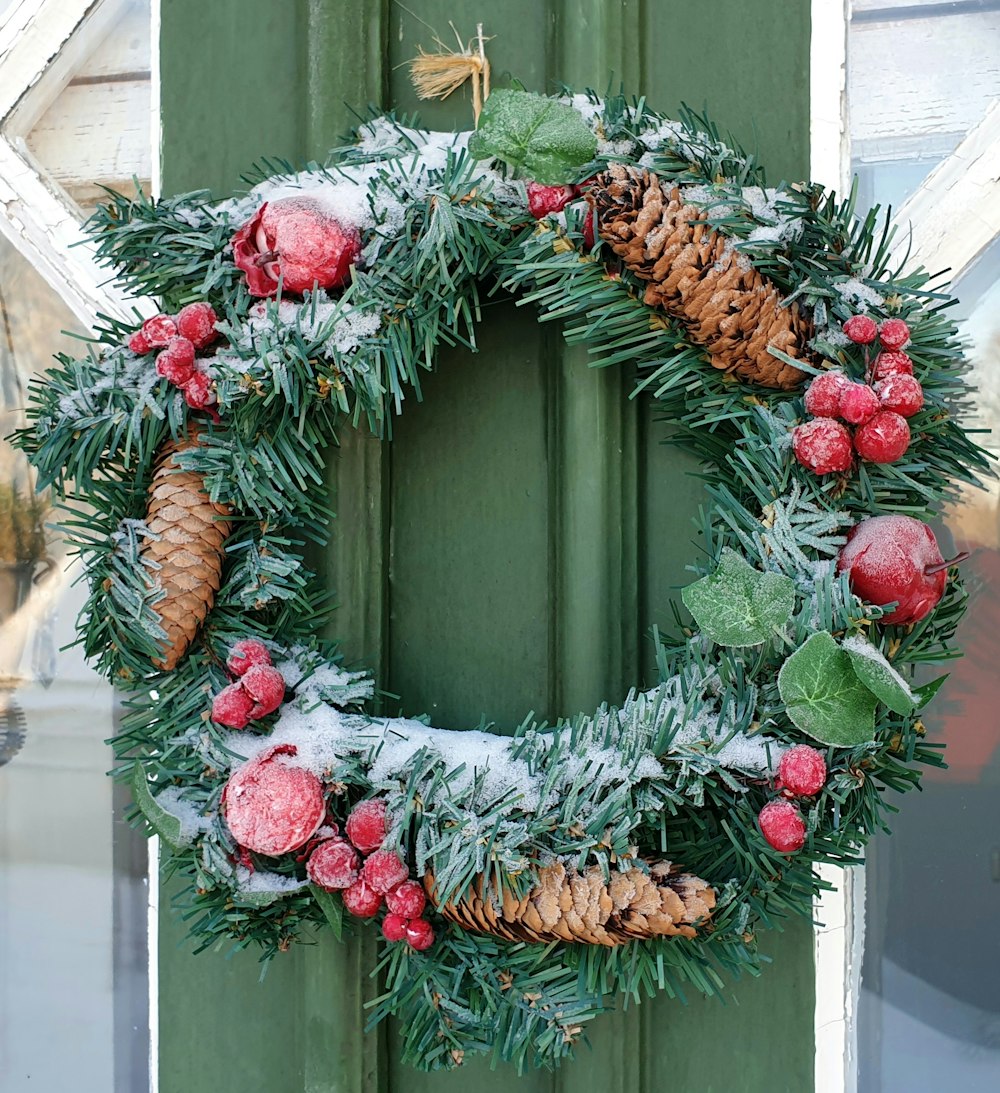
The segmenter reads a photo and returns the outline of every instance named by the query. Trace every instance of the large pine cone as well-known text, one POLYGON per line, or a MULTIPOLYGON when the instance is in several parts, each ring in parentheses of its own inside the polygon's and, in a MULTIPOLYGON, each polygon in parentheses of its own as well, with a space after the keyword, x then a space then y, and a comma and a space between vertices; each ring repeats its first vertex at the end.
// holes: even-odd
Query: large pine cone
POLYGON ((146 526, 157 538, 147 538, 142 548, 142 559, 156 564, 151 570, 154 581, 166 594, 151 606, 166 633, 161 658, 153 661, 156 667, 165 671, 173 670, 204 623, 220 586, 224 554, 223 545, 231 530, 231 511, 227 506, 212 502, 205 491, 201 475, 180 469, 174 457, 177 453, 198 445, 197 433, 192 433, 185 441, 168 444, 163 448, 150 485, 146 526))
POLYGON ((695 937, 695 924, 706 924, 715 905, 715 892, 707 883, 694 875, 673 873, 670 862, 653 863, 648 874, 636 866, 624 872, 613 872, 606 883, 602 869, 595 865, 581 874, 567 869, 559 862, 538 870, 538 884, 520 901, 506 890, 500 902, 491 890, 484 895, 482 877, 456 902, 437 904, 433 874, 427 874, 423 880, 429 897, 443 917, 471 931, 491 934, 510 940, 545 943, 556 940, 612 946, 638 939, 675 935, 695 937))
POLYGON ((643 299, 648 306, 659 306, 684 324, 692 340, 709 352, 713 366, 736 375, 743 381, 773 388, 794 389, 804 380, 804 373, 767 352, 773 346, 794 359, 813 360, 807 344, 813 333, 811 324, 795 303, 782 308, 779 289, 733 248, 730 239, 706 225, 706 212, 683 202, 679 188, 666 193, 655 175, 638 168, 615 164, 597 177, 590 191, 600 236, 636 276, 649 283, 643 299))

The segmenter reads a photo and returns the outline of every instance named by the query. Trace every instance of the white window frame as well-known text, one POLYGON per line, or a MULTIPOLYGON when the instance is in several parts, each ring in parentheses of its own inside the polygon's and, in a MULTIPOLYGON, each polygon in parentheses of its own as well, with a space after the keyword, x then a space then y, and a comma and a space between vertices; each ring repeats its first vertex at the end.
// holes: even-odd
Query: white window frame
MULTIPOLYGON (((116 21, 122 9, 122 0, 14 0, 0 24, 0 232, 28 259, 86 327, 92 328, 100 315, 125 318, 156 313, 152 301, 128 295, 109 281, 109 271, 97 263, 94 248, 82 231, 79 209, 29 152, 26 139, 32 127, 63 89, 81 58, 88 36, 80 33, 86 26, 103 33, 116 21)), ((153 149, 159 148, 158 109, 154 118, 153 149)))

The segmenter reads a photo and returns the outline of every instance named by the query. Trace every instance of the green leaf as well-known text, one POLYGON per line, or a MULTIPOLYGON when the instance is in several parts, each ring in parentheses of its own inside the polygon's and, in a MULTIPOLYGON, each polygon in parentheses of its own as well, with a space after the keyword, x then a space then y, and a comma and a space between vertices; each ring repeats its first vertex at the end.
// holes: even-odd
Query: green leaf
POLYGON ((341 941, 343 934, 343 905, 341 900, 335 899, 331 893, 316 885, 310 885, 310 890, 323 912, 337 939, 341 941))
POLYGON ((906 682, 877 648, 863 637, 857 636, 846 639, 841 646, 850 656, 854 670, 859 680, 886 706, 895 713, 903 715, 911 713, 916 705, 916 697, 906 682))
POLYGON ((499 159, 524 176, 544 185, 561 185, 575 180, 581 167, 593 159, 597 149, 597 140, 577 110, 570 106, 534 93, 510 90, 496 90, 490 95, 480 116, 478 128, 469 141, 469 153, 479 160, 499 159))
POLYGON ((715 572, 682 589, 682 600, 703 632, 719 645, 743 647, 762 644, 778 628, 788 621, 794 609, 794 583, 790 577, 774 573, 761 573, 753 568, 735 551, 725 548, 715 572))
POLYGON ((932 700, 949 677, 950 673, 945 674, 919 687, 913 688, 913 693, 917 700, 917 708, 922 709, 932 700))
POLYGON ((852 746, 870 741, 874 736, 875 695, 857 678, 850 655, 839 646, 831 635, 825 631, 814 634, 784 662, 778 676, 778 688, 790 719, 800 729, 821 742, 837 746, 852 746))
POLYGON ((183 826, 180 819, 169 812, 159 804, 151 793, 147 779, 145 767, 137 761, 133 768, 131 783, 135 802, 156 834, 175 851, 187 846, 192 840, 183 834, 183 826))

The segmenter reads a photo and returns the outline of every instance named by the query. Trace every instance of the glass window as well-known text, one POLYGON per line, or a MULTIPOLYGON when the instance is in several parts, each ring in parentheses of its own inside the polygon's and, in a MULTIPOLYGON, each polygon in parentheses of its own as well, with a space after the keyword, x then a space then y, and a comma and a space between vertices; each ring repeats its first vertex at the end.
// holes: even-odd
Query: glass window
MULTIPOLYGON (((56 529, 47 499, 34 498, 32 474, 23 456, 0 439, 0 1086, 4 1093, 75 1090, 81 1093, 136 1093, 149 1087, 149 1055, 146 841, 123 821, 127 795, 106 776, 114 760, 107 739, 115 733, 116 701, 113 689, 87 666, 79 649, 72 648, 76 617, 84 601, 78 566, 56 529)), ((94 183, 126 189, 134 176, 149 184, 149 0, 114 0, 92 9, 66 54, 75 67, 54 80, 42 80, 23 97, 33 113, 23 132, 14 124, 4 130, 73 209, 90 207, 101 193, 94 183)), ((78 354, 86 350, 77 338, 84 333, 64 302, 4 235, 0 235, 0 438, 23 425, 27 386, 57 350, 78 354)), ((0 22, 18 6, 0 0, 0 22)))
MULTIPOLYGON (((858 1020, 859 1093, 916 1093, 944 1088, 975 1090, 1000 1089, 1000 947, 995 940, 1000 917, 1000 602, 1000 490, 992 483, 988 491, 970 491, 947 517, 944 537, 954 549, 973 552, 964 569, 971 605, 957 637, 965 652, 926 718, 928 737, 945 743, 949 769, 924 774, 925 793, 901 799, 891 838, 876 838, 870 850, 866 872, 865 938, 858 1020)), ((854 162, 865 202, 898 205, 982 118, 1000 92, 1000 13, 994 5, 890 5, 856 4, 850 38, 849 95, 854 162)), ((975 427, 993 429, 985 444, 997 451, 1000 432, 1000 242, 993 242, 954 287, 974 369, 970 382, 977 386, 975 427)))

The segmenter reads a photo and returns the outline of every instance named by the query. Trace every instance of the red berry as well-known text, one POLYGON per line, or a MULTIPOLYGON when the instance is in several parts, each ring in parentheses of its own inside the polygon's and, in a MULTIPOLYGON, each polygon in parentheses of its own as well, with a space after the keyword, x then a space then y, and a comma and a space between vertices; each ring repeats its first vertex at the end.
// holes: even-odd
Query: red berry
POLYGON ((432 945, 434 940, 434 932, 430 924, 426 920, 418 918, 410 922, 406 928, 406 940, 411 947, 418 951, 424 951, 432 945))
POLYGON ((528 206, 531 215, 537 219, 541 219, 547 215, 561 211, 575 195, 572 186, 545 186, 532 181, 527 184, 528 206))
POLYGON ((338 287, 349 279, 351 267, 360 255, 361 241, 359 231, 352 225, 339 223, 316 199, 304 196, 283 198, 262 205, 232 239, 235 265, 244 271, 251 295, 265 297, 276 295, 280 279, 284 292, 300 293, 314 289, 338 287))
POLYGON ((254 702, 239 684, 231 684, 218 693, 213 699, 211 716, 213 721, 234 729, 243 729, 250 722, 254 702))
POLYGON ((405 917, 395 913, 391 913, 386 916, 382 924, 382 932, 384 937, 391 942, 398 942, 406 939, 409 922, 405 917))
POLYGON ((838 558, 838 572, 848 572, 852 591, 861 599, 878 607, 894 603, 898 606, 882 618, 882 622, 900 625, 921 620, 936 606, 944 591, 947 578, 947 568, 931 528, 920 520, 899 513, 864 519, 852 528, 838 558))
POLYGON ((172 317, 164 314, 160 314, 145 321, 141 328, 141 332, 144 336, 145 340, 151 348, 165 347, 177 333, 176 322, 172 317))
POLYGON ((821 416, 798 426, 793 431, 793 450, 798 462, 818 475, 850 470, 853 462, 853 452, 850 433, 842 423, 821 416))
POLYGON ((874 320, 867 316, 855 315, 846 321, 843 325, 844 332, 850 340, 856 344, 868 345, 874 341, 878 333, 878 328, 874 320))
POLYGON ((797 851, 804 845, 806 832, 805 824, 798 810, 791 802, 779 799, 771 801, 762 808, 758 817, 759 826, 766 841, 775 849, 783 853, 791 853, 797 851))
POLYGON ((256 718, 272 713, 284 702, 285 688, 285 681, 280 671, 269 665, 257 664, 252 666, 242 675, 241 684, 255 703, 252 716, 256 718))
POLYGON ((778 776, 778 786, 796 796, 812 796, 818 793, 826 783, 827 771, 825 759, 821 752, 807 745, 797 745, 784 753, 779 763, 778 776))
POLYGON ((271 665, 272 661, 271 656, 266 646, 259 639, 241 639, 233 645, 227 660, 227 669, 234 676, 241 677, 254 665, 271 665))
POLYGON ((905 353, 901 351, 880 352, 874 362, 872 378, 874 383, 896 374, 913 374, 913 364, 911 358, 905 353))
POLYGON ((188 382, 194 374, 195 349, 193 345, 187 338, 179 337, 172 337, 166 349, 157 354, 156 363, 156 372, 178 386, 182 386, 188 382))
POLYGON ((197 302, 188 305, 179 312, 176 321, 177 328, 179 333, 190 340, 196 348, 201 349, 206 347, 214 341, 218 335, 215 326, 217 316, 213 308, 207 302, 197 302))
POLYGON ((881 410, 856 430, 854 438, 855 449, 862 458, 870 462, 881 464, 891 463, 902 457, 907 450, 910 442, 910 430, 905 418, 892 411, 881 410))
POLYGON ((593 249, 596 239, 595 232, 594 207, 589 207, 585 218, 582 232, 584 245, 588 251, 593 249))
POLYGON ((362 876, 365 883, 375 891, 383 895, 400 884, 408 878, 408 868, 396 852, 385 850, 376 850, 366 860, 363 867, 362 876))
POLYGON ((923 386, 912 375, 896 374, 887 377, 876 385, 876 390, 883 409, 889 410, 908 418, 917 413, 924 404, 923 386))
POLYGON ((346 821, 346 834, 355 846, 363 853, 367 854, 381 846, 386 836, 386 802, 379 797, 360 802, 353 808, 346 821))
POLYGON ((805 407, 807 412, 816 417, 835 418, 839 416, 839 400, 841 391, 851 382, 842 371, 827 371, 814 378, 809 385, 805 394, 805 407))
POLYGON ((149 352, 152 347, 144 331, 140 328, 130 336, 127 343, 130 350, 138 355, 143 355, 149 352))
POLYGON ((204 373, 196 370, 183 385, 182 389, 188 405, 193 409, 204 409, 212 405, 216 400, 212 387, 212 380, 204 373))
POLYGON ((360 860, 356 851, 347 841, 341 838, 331 838, 319 844, 312 852, 307 862, 307 873, 311 882, 327 890, 342 890, 348 888, 358 880, 360 867, 360 860))
POLYGON ((271 748, 238 768, 229 779, 223 793, 222 803, 226 822, 236 842, 249 850, 270 856, 280 855, 303 846, 323 823, 327 812, 322 785, 317 777, 306 769, 290 765, 286 757, 297 755, 297 748, 289 743, 271 748))
POLYGON ((874 390, 865 384, 859 383, 848 383, 841 392, 839 404, 840 414, 843 420, 851 424, 860 424, 868 420, 876 414, 880 408, 879 398, 874 390))
POLYGON ((355 916, 361 918, 370 918, 375 916, 381 908, 383 899, 382 894, 369 887, 362 878, 343 891, 343 901, 345 909, 355 916))
POLYGON ((907 325, 903 320, 895 318, 884 321, 879 327, 878 331, 880 342, 885 349, 892 350, 902 349, 910 339, 910 331, 907 325))
POLYGON ((423 912, 426 905, 426 898, 421 884, 414 880, 407 880, 398 885, 386 894, 386 905, 389 911, 408 919, 418 918, 423 912))

